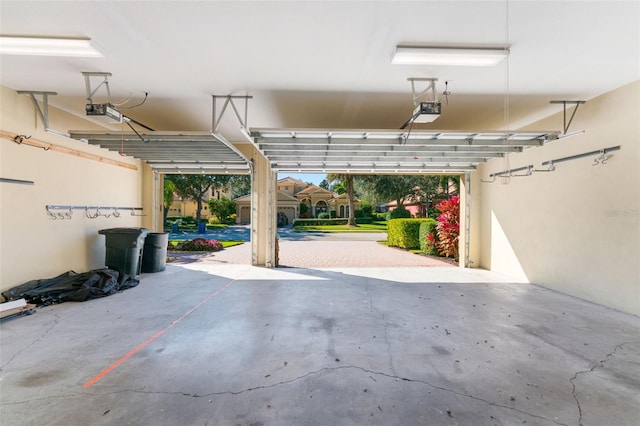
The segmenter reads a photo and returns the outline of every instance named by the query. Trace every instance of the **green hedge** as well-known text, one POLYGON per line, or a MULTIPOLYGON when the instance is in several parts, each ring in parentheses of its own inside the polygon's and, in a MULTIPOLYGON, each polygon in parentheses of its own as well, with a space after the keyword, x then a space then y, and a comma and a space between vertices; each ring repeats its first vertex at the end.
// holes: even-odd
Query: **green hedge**
POLYGON ((395 209, 386 213, 386 219, 389 220, 401 218, 411 218, 412 216, 411 212, 407 211, 405 207, 401 205, 395 209))
POLYGON ((388 245, 408 249, 420 249, 421 246, 419 233, 421 223, 426 222, 433 221, 433 219, 423 218, 412 218, 410 219, 392 219, 387 222, 388 245))
POLYGON ((427 234, 436 232, 437 220, 429 218, 425 221, 421 222, 419 228, 419 234, 420 250, 425 253, 431 255, 438 255, 436 248, 428 247, 426 238, 427 234))
MULTIPOLYGON (((301 219, 299 218, 294 220, 292 227, 303 226, 319 226, 342 225, 346 225, 348 220, 347 218, 330 219, 324 218, 317 218, 307 219, 305 218, 301 219)), ((356 219, 356 224, 371 224, 374 222, 372 217, 361 217, 356 219)))
POLYGON ((302 219, 298 218, 293 221, 293 227, 302 226, 315 226, 338 225, 347 225, 347 218, 333 219, 302 219))

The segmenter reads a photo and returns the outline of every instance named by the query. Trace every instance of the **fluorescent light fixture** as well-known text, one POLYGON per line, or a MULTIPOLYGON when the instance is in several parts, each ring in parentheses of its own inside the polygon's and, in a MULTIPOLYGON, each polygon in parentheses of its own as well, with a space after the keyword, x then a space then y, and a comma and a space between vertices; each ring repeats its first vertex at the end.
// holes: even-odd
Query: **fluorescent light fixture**
POLYGON ((5 55, 23 55, 46 56, 85 57, 103 57, 102 53, 98 51, 94 43, 89 38, 54 38, 32 37, 4 36, 0 36, 0 54, 5 55))
POLYGON ((501 62, 510 53, 507 47, 488 48, 472 47, 423 47, 397 46, 391 61, 392 64, 421 65, 456 66, 494 66, 501 62))

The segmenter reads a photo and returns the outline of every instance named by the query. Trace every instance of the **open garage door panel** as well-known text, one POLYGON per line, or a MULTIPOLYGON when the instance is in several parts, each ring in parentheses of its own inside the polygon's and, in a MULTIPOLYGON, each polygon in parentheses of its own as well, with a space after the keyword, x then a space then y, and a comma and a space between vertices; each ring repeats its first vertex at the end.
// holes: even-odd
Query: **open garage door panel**
POLYGON ((209 133, 189 132, 160 132, 134 133, 70 131, 70 136, 75 139, 87 141, 90 145, 94 145, 129 156, 143 160, 155 171, 168 174, 187 173, 222 174, 226 173, 237 174, 250 174, 250 163, 233 145, 225 140, 222 136, 209 133))
POLYGON ((368 173, 391 174, 435 173, 458 174, 475 170, 478 164, 514 152, 520 152, 529 147, 539 146, 558 137, 558 132, 544 131, 514 133, 494 132, 469 132, 374 130, 310 130, 288 129, 252 129, 250 134, 254 144, 269 161, 273 170, 279 172, 308 173, 368 173))

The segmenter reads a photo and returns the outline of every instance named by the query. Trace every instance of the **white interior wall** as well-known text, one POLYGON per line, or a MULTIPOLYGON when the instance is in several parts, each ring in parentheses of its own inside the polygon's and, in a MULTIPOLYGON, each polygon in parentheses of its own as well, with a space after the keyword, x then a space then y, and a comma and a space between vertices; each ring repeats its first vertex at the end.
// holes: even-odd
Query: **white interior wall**
MULTIPOLYGON (((86 205, 142 207, 142 168, 140 162, 130 157, 126 157, 45 131, 29 97, 3 87, 0 92, 0 130, 7 133, 28 135, 34 139, 136 166, 137 171, 63 153, 18 144, 6 138, 0 139, 0 177, 33 181, 34 185, 0 183, 0 290, 4 290, 32 279, 51 277, 69 270, 83 272, 104 266, 105 246, 104 236, 97 234, 100 229, 119 227, 141 227, 141 217, 130 216, 130 212, 122 212, 120 217, 87 219, 83 211, 74 211, 72 219, 51 220, 46 213, 45 205, 86 205)), ((49 126, 58 131, 100 129, 95 124, 50 107, 49 112, 49 126)))
MULTIPOLYGON (((479 233, 475 236, 480 242, 480 266, 623 311, 640 314, 640 185, 640 82, 635 82, 587 102, 579 107, 568 133, 584 128, 585 133, 509 156, 509 163, 504 159, 493 160, 480 167, 474 178, 475 188, 480 188, 479 206, 480 218, 479 233), (594 156, 556 164, 556 172, 540 172, 528 177, 514 177, 508 180, 498 178, 494 183, 481 183, 479 179, 487 179, 490 173, 532 164, 539 170, 544 161, 601 149, 620 144, 621 150, 611 154, 608 164, 594 166, 594 156)), ((554 130, 562 128, 563 119, 560 113, 522 129, 554 130)))

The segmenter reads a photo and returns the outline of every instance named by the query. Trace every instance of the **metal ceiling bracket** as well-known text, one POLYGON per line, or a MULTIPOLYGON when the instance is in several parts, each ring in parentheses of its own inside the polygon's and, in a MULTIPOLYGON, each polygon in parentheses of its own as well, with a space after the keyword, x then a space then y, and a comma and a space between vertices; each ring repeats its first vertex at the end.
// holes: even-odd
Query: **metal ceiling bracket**
POLYGON ((436 78, 409 78, 407 79, 411 84, 414 106, 418 106, 421 98, 427 96, 430 92, 431 96, 431 101, 436 102, 438 101, 435 83, 439 80, 436 78), (427 84, 426 88, 419 92, 416 91, 416 86, 415 82, 426 82, 427 84))
POLYGON ((100 87, 105 86, 107 93, 107 99, 109 104, 111 104, 111 95, 109 86, 108 79, 112 74, 108 72, 82 72, 82 74, 85 78, 85 84, 87 99, 89 103, 93 103, 92 99, 95 94, 100 88, 100 87), (92 91, 91 84, 91 77, 101 77, 102 81, 92 91))
POLYGON ((578 100, 552 100, 549 104, 563 104, 563 135, 566 135, 573 119, 580 104, 586 103, 586 101, 578 100), (567 104, 571 105, 575 105, 575 106, 571 115, 567 123, 567 104))
POLYGON ((45 130, 49 130, 48 109, 48 95, 57 95, 57 92, 37 91, 30 91, 18 90, 17 93, 29 95, 36 110, 42 121, 44 125, 45 130), (42 109, 36 97, 38 95, 42 96, 42 109))
POLYGON ((48 95, 57 95, 57 92, 39 91, 28 91, 20 90, 16 92, 19 94, 25 94, 29 95, 35 108, 43 123, 45 131, 51 133, 64 137, 68 138, 70 134, 63 132, 58 131, 49 127, 48 102, 48 95), (36 97, 38 95, 42 96, 42 109, 36 97))
POLYGON ((220 122, 228 106, 231 105, 237 119, 244 130, 248 129, 247 119, 248 115, 248 100, 253 98, 253 96, 234 95, 212 95, 212 133, 218 133, 218 129, 220 125, 220 122), (241 117, 235 104, 234 99, 244 99, 244 118, 241 117), (225 99, 219 115, 216 115, 216 105, 218 99, 225 99))

